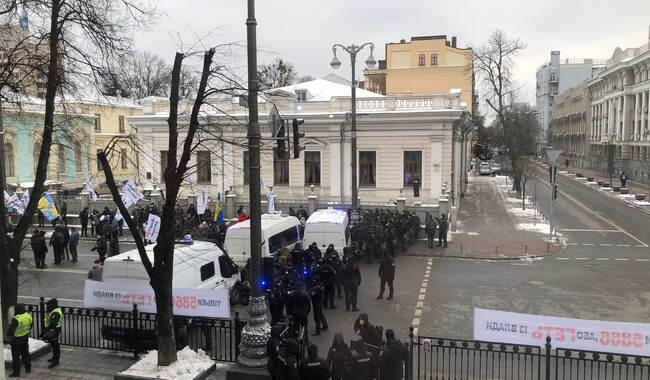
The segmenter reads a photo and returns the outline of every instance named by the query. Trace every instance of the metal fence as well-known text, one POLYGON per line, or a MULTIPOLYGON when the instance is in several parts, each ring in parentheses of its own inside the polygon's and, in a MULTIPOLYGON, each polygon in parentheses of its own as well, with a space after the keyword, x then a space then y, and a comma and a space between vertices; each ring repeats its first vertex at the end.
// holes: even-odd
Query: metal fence
MULTIPOLYGON (((155 331, 156 325, 155 314, 139 312, 135 303, 133 309, 129 312, 61 306, 63 317, 61 334, 59 338, 62 345, 133 352, 134 357, 147 350, 155 349, 157 344, 155 331)), ((175 326, 177 341, 180 348, 187 346, 195 350, 200 348, 207 352, 213 360, 229 362, 234 362, 239 354, 239 345, 241 341, 241 332, 246 323, 240 320, 237 312, 234 319, 175 317, 175 326)), ((44 322, 47 313, 44 299, 38 304, 27 304, 26 308, 39 323, 35 323, 31 333, 32 338, 37 339, 45 329, 44 322)))
POLYGON ((550 337, 546 338, 545 347, 492 342, 483 342, 467 340, 420 336, 414 337, 411 330, 409 344, 411 361, 406 364, 407 379, 429 380, 438 379, 496 379, 567 380, 590 379, 594 380, 617 379, 635 380, 650 379, 650 357, 577 350, 552 347, 550 337))

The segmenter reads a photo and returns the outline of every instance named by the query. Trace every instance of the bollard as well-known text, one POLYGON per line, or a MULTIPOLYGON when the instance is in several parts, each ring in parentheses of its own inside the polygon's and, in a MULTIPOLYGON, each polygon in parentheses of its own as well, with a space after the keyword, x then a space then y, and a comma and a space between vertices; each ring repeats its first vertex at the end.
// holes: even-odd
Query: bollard
POLYGON ((525 245, 525 255, 527 255, 528 254, 527 249, 527 245, 525 245))
POLYGON ((495 246, 495 255, 498 255, 498 246, 495 246))
POLYGON ((460 252, 462 256, 463 253, 463 244, 460 244, 460 252))
POLYGON ((133 343, 133 360, 139 360, 138 349, 138 337, 139 339, 138 326, 139 323, 138 318, 139 312, 137 303, 134 303, 132 313, 132 325, 133 337, 132 335, 133 343))
POLYGON ((550 250, 550 242, 547 242, 547 248, 546 252, 548 253, 550 250))

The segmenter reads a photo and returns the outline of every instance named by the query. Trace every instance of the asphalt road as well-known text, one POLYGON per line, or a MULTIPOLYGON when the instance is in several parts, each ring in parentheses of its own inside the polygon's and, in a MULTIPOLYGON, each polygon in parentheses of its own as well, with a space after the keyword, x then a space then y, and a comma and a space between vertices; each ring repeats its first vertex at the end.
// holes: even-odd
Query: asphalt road
MULTIPOLYGON (((559 231, 567 243, 566 249, 558 255, 542 259, 507 261, 489 261, 400 256, 396 260, 395 298, 390 301, 374 299, 378 293, 377 263, 370 265, 362 263, 362 284, 359 294, 359 307, 370 316, 370 322, 395 330, 402 339, 407 338, 409 326, 415 326, 419 335, 472 339, 473 311, 475 307, 563 317, 646 323, 649 319, 650 292, 647 288, 647 273, 650 268, 650 233, 647 229, 649 218, 647 214, 596 192, 573 180, 559 176, 560 196, 555 205, 555 219, 559 231)), ((81 306, 84 280, 96 256, 90 253, 90 243, 84 242, 79 247, 79 262, 52 267, 51 252, 47 259, 50 269, 37 271, 24 270, 21 275, 20 301, 36 303, 39 296, 58 297, 64 305, 81 306)), ((343 332, 347 341, 354 338, 352 326, 358 313, 346 312, 342 300, 337 300, 338 309, 325 311, 331 328, 320 336, 311 338, 320 348, 322 355, 330 347, 335 332, 343 332)), ((546 216, 549 212, 549 186, 540 182, 537 191, 538 205, 546 216)), ((540 181, 548 178, 547 172, 540 170, 540 181)), ((132 249, 134 245, 122 244, 122 251, 132 249)), ((233 311, 245 312, 243 307, 235 307, 233 311)), ((313 321, 310 317, 309 327, 313 332, 313 321)), ((26 257, 32 257, 27 248, 26 257)))

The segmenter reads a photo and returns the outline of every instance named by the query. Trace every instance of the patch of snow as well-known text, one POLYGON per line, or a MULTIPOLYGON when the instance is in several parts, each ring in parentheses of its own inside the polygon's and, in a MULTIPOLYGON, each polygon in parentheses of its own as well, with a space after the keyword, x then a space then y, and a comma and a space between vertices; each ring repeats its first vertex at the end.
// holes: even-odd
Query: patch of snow
MULTIPOLYGON (((33 353, 45 346, 48 346, 49 344, 40 340, 29 338, 29 349, 30 353, 33 353)), ((11 346, 7 344, 8 345, 4 345, 4 360, 7 361, 11 361, 12 359, 11 350, 11 346)))
POLYGON ((633 203, 637 205, 643 206, 647 206, 650 205, 650 202, 646 201, 634 201, 633 203))
POLYGON ((187 347, 177 353, 177 361, 166 367, 159 367, 157 364, 157 350, 151 351, 140 360, 124 372, 118 373, 124 375, 139 376, 159 379, 174 380, 188 380, 192 379, 211 366, 215 366, 215 362, 206 355, 204 351, 200 350, 196 352, 187 347))
POLYGON ((588 181, 587 184, 590 185, 598 185, 598 183, 594 181, 588 181))
POLYGON ((610 187, 604 187, 600 189, 604 192, 613 192, 613 189, 610 187))
POLYGON ((479 233, 475 232, 468 232, 467 235, 472 236, 479 236, 479 233))
POLYGON ((522 230, 535 232, 546 233, 550 230, 550 225, 544 222, 539 222, 541 223, 520 223, 517 225, 517 229, 522 230))

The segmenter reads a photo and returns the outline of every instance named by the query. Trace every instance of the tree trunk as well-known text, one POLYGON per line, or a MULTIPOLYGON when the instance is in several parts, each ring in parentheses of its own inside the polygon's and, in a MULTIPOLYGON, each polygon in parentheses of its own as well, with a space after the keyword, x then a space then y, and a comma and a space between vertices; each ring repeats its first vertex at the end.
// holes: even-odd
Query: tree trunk
POLYGON ((526 192, 526 180, 524 180, 522 184, 522 210, 525 210, 525 206, 526 192))

